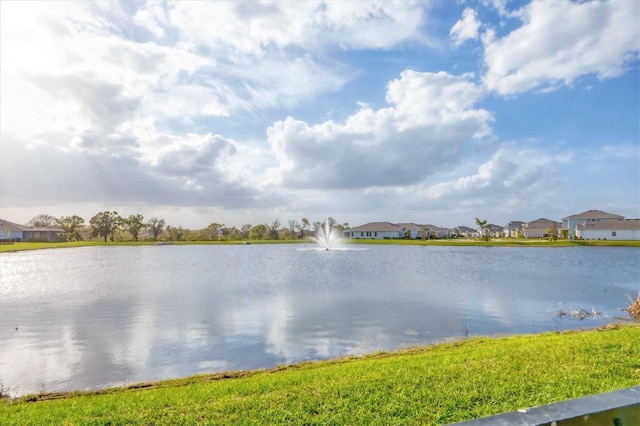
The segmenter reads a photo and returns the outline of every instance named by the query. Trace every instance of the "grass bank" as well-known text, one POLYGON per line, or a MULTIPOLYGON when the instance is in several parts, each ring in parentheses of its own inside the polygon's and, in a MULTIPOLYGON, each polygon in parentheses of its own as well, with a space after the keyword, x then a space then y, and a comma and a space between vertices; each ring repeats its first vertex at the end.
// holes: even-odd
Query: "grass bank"
POLYGON ((343 358, 331 361, 303 363, 269 370, 208 375, 107 390, 95 393, 43 394, 0 403, 1 424, 165 424, 169 425, 188 424, 379 424, 383 425, 440 424, 466 420, 633 386, 640 384, 640 324, 608 326, 604 329, 494 338, 477 338, 391 353, 380 353, 360 358, 343 358))
MULTIPOLYGON (((450 246, 521 247, 563 247, 586 246, 611 246, 640 247, 640 241, 585 240, 581 241, 572 241, 562 240, 552 241, 536 239, 492 239, 488 241, 469 239, 417 240, 355 240, 346 240, 346 244, 393 245, 442 246, 450 246)), ((127 241, 106 242, 100 241, 82 241, 78 242, 62 242, 58 243, 22 242, 11 244, 0 244, 0 253, 5 252, 58 248, 82 247, 87 246, 121 246, 144 245, 153 245, 157 243, 150 241, 139 242, 127 241)), ((234 245, 243 244, 243 241, 175 241, 166 243, 174 245, 234 245)), ((251 240, 250 244, 314 244, 307 240, 251 240)))

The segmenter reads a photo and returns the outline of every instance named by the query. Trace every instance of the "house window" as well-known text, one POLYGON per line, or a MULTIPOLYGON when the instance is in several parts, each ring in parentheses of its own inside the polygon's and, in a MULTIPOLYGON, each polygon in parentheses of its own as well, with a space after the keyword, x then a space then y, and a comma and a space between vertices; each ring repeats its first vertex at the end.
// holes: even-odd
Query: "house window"
POLYGON ((361 232, 361 237, 364 236, 364 232, 361 232))
POLYGON ((616 231, 612 231, 611 235, 614 236, 616 236, 616 231))
POLYGON ((377 232, 374 232, 374 236, 378 237, 377 236, 377 232))

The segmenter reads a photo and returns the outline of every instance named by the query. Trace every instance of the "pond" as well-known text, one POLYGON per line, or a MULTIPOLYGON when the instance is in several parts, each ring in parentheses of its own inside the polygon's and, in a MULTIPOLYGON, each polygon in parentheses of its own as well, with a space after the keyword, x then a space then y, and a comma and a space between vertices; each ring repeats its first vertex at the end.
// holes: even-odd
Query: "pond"
POLYGON ((303 243, 286 245, 89 247, 0 254, 0 378, 4 391, 14 395, 46 391, 83 390, 211 372, 272 367, 281 364, 367 353, 469 336, 526 333, 598 326, 628 315, 623 310, 640 289, 640 249, 611 247, 531 248, 349 245, 347 250, 321 251, 303 243), (573 309, 596 310, 600 315, 580 320, 570 316, 558 317, 557 312, 573 309))

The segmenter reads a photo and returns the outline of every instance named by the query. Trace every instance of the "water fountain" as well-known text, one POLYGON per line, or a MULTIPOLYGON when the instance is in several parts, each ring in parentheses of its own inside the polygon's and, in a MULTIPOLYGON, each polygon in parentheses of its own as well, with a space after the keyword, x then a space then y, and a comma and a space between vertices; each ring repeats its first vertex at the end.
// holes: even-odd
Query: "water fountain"
POLYGON ((321 246, 321 249, 328 250, 334 249, 341 239, 338 231, 334 230, 330 223, 328 218, 324 221, 324 225, 317 230, 315 237, 311 237, 311 240, 315 242, 321 246))

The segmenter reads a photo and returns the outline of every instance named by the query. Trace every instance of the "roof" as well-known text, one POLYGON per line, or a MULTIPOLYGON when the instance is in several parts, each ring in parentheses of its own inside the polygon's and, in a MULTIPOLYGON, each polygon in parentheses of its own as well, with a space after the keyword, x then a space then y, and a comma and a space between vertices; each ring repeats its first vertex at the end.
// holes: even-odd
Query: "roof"
POLYGON ((583 224, 578 225, 579 230, 621 230, 640 229, 640 219, 611 219, 607 220, 595 222, 587 222, 583 224))
POLYGON ((459 227, 455 227, 461 232, 476 232, 476 229, 470 227, 464 226, 457 226, 459 227))
POLYGON ((354 232, 397 232, 401 228, 394 224, 387 222, 372 222, 366 224, 355 227, 349 229, 349 231, 354 232))
POLYGON ((520 227, 526 222, 522 221, 510 221, 505 225, 504 229, 515 229, 520 227))
POLYGON ((11 222, 6 220, 0 219, 0 231, 9 232, 21 231, 22 232, 64 232, 64 230, 58 227, 40 227, 36 228, 22 225, 11 222))
POLYGON ((3 231, 7 232, 20 231, 26 231, 33 230, 33 229, 26 226, 17 224, 6 220, 0 219, 0 230, 3 231))
POLYGON ((535 220, 530 222, 525 223, 523 226, 530 229, 537 228, 545 228, 553 224, 559 226, 562 224, 559 222, 544 218, 539 218, 535 220))
POLYGON ((563 218, 563 219, 624 219, 624 217, 610 213, 598 210, 588 210, 578 214, 573 215, 563 218))

